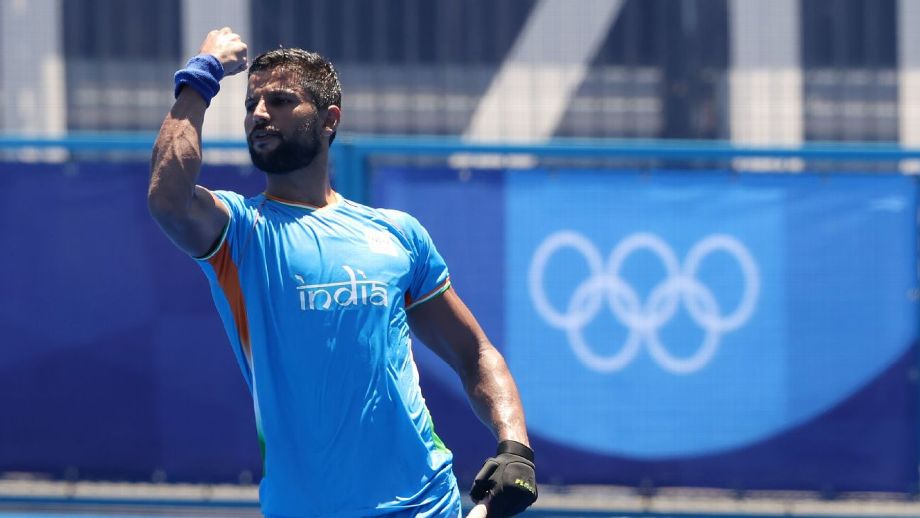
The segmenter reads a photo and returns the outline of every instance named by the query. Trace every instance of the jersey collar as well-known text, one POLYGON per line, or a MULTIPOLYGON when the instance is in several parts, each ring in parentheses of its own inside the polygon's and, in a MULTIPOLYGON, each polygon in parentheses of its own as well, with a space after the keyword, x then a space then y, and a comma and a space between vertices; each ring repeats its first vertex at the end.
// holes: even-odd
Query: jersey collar
POLYGON ((333 208, 341 204, 343 200, 342 196, 339 193, 335 192, 335 201, 323 207, 320 207, 302 202, 289 200, 275 196, 263 193, 266 199, 285 205, 315 211, 325 210, 333 208))

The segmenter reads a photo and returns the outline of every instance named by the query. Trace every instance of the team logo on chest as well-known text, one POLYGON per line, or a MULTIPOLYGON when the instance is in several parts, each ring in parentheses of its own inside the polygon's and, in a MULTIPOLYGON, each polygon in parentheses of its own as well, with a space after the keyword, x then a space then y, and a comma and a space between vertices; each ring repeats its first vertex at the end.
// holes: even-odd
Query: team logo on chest
POLYGON ((384 230, 366 229, 364 231, 367 244, 371 252, 396 257, 398 254, 398 250, 391 234, 384 230))
POLYGON ((340 308, 346 308, 356 306, 388 306, 388 295, 386 283, 380 281, 368 280, 364 272, 344 264, 342 268, 347 274, 349 280, 338 282, 310 285, 306 284, 303 276, 297 274, 293 275, 301 285, 296 288, 299 292, 300 309, 304 311, 311 310, 327 310, 333 307, 340 308))

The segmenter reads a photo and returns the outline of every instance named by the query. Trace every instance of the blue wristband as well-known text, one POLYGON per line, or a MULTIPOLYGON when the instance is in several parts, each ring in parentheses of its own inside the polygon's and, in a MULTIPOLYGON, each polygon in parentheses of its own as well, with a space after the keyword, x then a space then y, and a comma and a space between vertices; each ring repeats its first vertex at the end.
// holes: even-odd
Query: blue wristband
POLYGON ((174 76, 175 86, 174 94, 177 99, 184 85, 188 86, 195 90, 204 100, 209 107, 211 99, 220 91, 219 82, 224 75, 224 70, 218 59, 210 54, 201 54, 192 58, 187 62, 186 67, 176 72, 174 76))

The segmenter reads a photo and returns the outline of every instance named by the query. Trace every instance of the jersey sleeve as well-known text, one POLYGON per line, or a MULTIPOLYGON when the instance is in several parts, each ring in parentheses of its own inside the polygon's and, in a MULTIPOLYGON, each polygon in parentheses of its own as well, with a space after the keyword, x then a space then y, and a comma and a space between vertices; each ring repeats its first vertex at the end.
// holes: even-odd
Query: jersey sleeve
POLYGON ((227 208, 230 216, 218 240, 212 248, 206 255, 195 258, 199 261, 209 261, 224 248, 234 257, 238 257, 240 248, 246 237, 251 231, 255 220, 256 212, 246 203, 246 199, 240 194, 230 191, 217 191, 210 191, 216 200, 227 208))
POLYGON ((411 309, 440 295, 450 287, 450 278, 447 266, 426 229, 413 217, 406 214, 404 218, 404 228, 415 252, 414 263, 412 267, 412 277, 406 295, 406 310, 411 309))
POLYGON ((223 204, 228 210, 230 217, 219 238, 209 253, 195 259, 209 281, 213 298, 222 319, 239 365, 250 390, 254 389, 252 374, 251 347, 249 325, 238 266, 242 263, 242 257, 247 241, 251 238, 258 215, 258 210, 241 195, 230 191, 210 191, 216 201, 223 204))

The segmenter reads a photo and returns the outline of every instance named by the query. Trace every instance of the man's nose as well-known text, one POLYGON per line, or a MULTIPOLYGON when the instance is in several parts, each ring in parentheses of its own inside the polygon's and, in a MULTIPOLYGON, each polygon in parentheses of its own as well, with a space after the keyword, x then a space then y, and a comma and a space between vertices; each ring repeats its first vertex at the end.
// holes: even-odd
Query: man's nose
POLYGON ((269 120, 270 118, 265 101, 264 99, 259 99, 254 109, 253 113, 253 117, 255 122, 264 122, 269 120))

